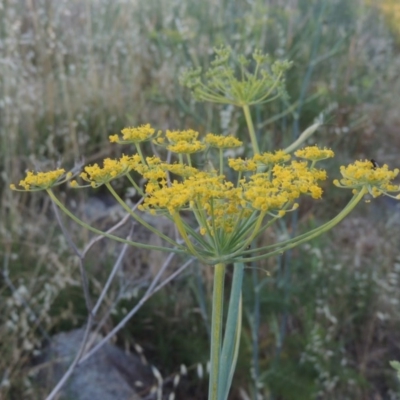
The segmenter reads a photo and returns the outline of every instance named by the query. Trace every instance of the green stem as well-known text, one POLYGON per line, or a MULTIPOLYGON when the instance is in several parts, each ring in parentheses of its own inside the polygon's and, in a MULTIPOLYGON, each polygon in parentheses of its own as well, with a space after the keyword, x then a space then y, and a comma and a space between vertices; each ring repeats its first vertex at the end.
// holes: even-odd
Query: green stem
POLYGON ((241 171, 238 172, 237 186, 239 189, 240 185, 240 182, 242 178, 243 172, 241 171))
MULTIPOLYGON (((280 72, 276 77, 275 81, 268 91, 260 97, 254 100, 253 103, 254 104, 258 104, 262 102, 270 96, 273 92, 280 82, 280 79, 282 75, 282 72, 280 72)), ((274 98, 276 98, 280 97, 280 96, 279 92, 278 95, 274 96, 274 98)))
POLYGON ((315 235, 319 235, 321 231, 325 232, 331 229, 344 219, 355 207, 359 203, 366 191, 364 191, 363 194, 359 193, 353 196, 344 209, 337 215, 329 221, 319 227, 290 239, 284 241, 260 248, 260 250, 271 250, 277 248, 281 248, 288 245, 292 243, 298 243, 299 240, 306 240, 311 237, 315 237, 315 235))
POLYGON ((138 222, 145 227, 155 234, 169 243, 176 247, 181 247, 174 240, 169 237, 165 235, 157 229, 150 225, 134 212, 131 209, 121 198, 115 191, 109 182, 105 184, 108 189, 113 196, 122 207, 127 212, 138 222))
POLYGON ((290 153, 296 149, 303 143, 321 126, 320 122, 317 122, 309 127, 303 132, 301 134, 291 145, 284 149, 284 152, 289 153, 290 153))
POLYGON ((219 167, 220 171, 220 175, 223 175, 223 160, 224 162, 223 154, 223 150, 221 147, 219 150, 219 159, 220 169, 219 167))
MULTIPOLYGON (((288 241, 288 244, 275 250, 260 256, 250 257, 243 259, 236 260, 236 262, 249 262, 256 261, 279 254, 283 253, 285 251, 295 247, 314 238, 331 229, 344 219, 355 207, 367 192, 367 188, 363 187, 361 190, 337 216, 327 223, 316 229, 303 235, 300 235, 301 239, 298 237, 296 237, 294 242, 288 241)), ((254 249, 258 252, 264 248, 254 249)), ((245 254, 246 250, 242 253, 245 254)))
MULTIPOLYGON (((232 230, 237 233, 231 238, 230 245, 233 250, 231 251, 234 252, 240 251, 244 248, 247 248, 249 243, 243 244, 243 238, 251 233, 248 233, 254 231, 254 218, 251 216, 248 223, 237 229, 232 230)), ((274 217, 264 225, 261 227, 259 224, 258 226, 256 235, 252 237, 252 241, 273 224, 280 218, 278 217, 274 217)))
POLYGON ((148 165, 147 164, 145 159, 141 150, 140 143, 135 143, 136 148, 139 155, 144 166, 148 165))
POLYGON ((172 218, 182 238, 193 256, 197 258, 200 262, 204 262, 204 261, 203 257, 199 254, 193 244, 189 238, 184 225, 181 218, 180 217, 179 212, 174 212, 176 213, 172 214, 172 218))
POLYGON ((221 351, 222 329, 223 305, 224 283, 226 265, 224 264, 220 263, 215 265, 214 276, 213 298, 212 303, 212 315, 211 338, 210 369, 209 387, 208 400, 219 400, 218 394, 220 382, 219 375, 221 351))
POLYGON ((133 186, 142 197, 145 197, 146 195, 143 191, 136 183, 131 176, 130 173, 127 173, 126 175, 128 179, 131 183, 133 186))
POLYGON ((219 400, 226 400, 228 396, 232 380, 233 375, 236 365, 238 349, 240 339, 241 325, 241 308, 242 298, 241 294, 244 270, 244 263, 235 263, 234 267, 228 312, 226 324, 220 364, 220 383, 218 397, 219 400))
MULTIPOLYGON (((283 112, 276 114, 272 117, 264 121, 260 124, 258 125, 259 129, 262 129, 269 124, 270 124, 289 114, 293 114, 293 112, 297 109, 299 102, 300 101, 296 101, 285 110, 283 112)), ((321 96, 321 93, 318 92, 310 96, 305 100, 303 104, 305 104, 315 100, 317 98, 321 96)))
POLYGON ((260 152, 256 136, 254 127, 251 116, 250 110, 248 105, 247 104, 242 106, 245 116, 246 121, 248 128, 254 154, 260 154, 260 152))
POLYGON ((97 234, 119 242, 127 244, 135 247, 147 249, 167 252, 171 252, 181 254, 186 253, 180 249, 174 248, 167 248, 158 246, 148 245, 141 243, 135 242, 112 235, 92 227, 81 220, 72 213, 60 202, 50 188, 46 190, 50 197, 54 202, 64 213, 78 224, 83 227, 97 234))
POLYGON ((261 211, 256 223, 254 226, 254 230, 252 234, 245 240, 243 245, 242 246, 243 249, 247 247, 249 247, 248 246, 258 234, 261 225, 264 218, 267 212, 261 211))
MULTIPOLYGON (((362 197, 358 194, 353 196, 353 197, 342 211, 332 219, 324 224, 316 228, 305 233, 292 238, 285 241, 262 247, 257 249, 257 251, 269 251, 276 248, 281 248, 291 244, 310 237, 316 233, 318 233, 322 230, 324 231, 328 230, 332 228, 336 225, 346 216, 351 212, 358 203, 362 197)), ((242 255, 248 256, 255 250, 244 251, 242 255)), ((365 190, 363 193, 366 194, 365 190)))

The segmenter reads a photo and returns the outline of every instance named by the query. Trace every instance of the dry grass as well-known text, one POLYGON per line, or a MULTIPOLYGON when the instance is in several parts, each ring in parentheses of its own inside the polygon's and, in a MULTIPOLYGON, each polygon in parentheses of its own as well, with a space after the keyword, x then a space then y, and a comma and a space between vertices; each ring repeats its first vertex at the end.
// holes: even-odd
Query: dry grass
MULTIPOLYGON (((179 71, 188 66, 208 66, 213 46, 223 43, 247 54, 260 47, 276 57, 293 59, 296 64, 286 78, 291 103, 275 103, 255 110, 254 118, 267 146, 284 145, 285 139, 310 124, 320 112, 325 112, 327 123, 317 140, 337 148, 339 161, 349 158, 372 158, 393 164, 398 160, 398 96, 400 92, 398 77, 400 62, 394 42, 384 21, 361 0, 330 0, 326 9, 319 8, 319 1, 272 1, 268 2, 155 0, 144 1, 120 0, 111 2, 104 0, 9 0, 0 2, 0 163, 2 185, 0 189, 0 252, 4 279, 0 286, 0 335, 4 344, 0 346, 0 398, 37 398, 27 374, 30 356, 39 348, 45 335, 83 322, 84 310, 76 309, 79 297, 77 265, 56 225, 46 199, 40 196, 17 195, 5 189, 10 182, 18 182, 24 170, 38 165, 44 168, 59 162, 69 166, 83 157, 90 162, 112 153, 107 137, 125 126, 151 122, 159 129, 191 127, 204 131, 220 131, 243 135, 243 117, 234 109, 194 103, 178 84, 179 71), (78 300, 70 304, 66 299, 72 292, 78 300)), ((389 379, 382 388, 377 382, 371 390, 365 382, 391 375, 385 360, 389 354, 397 354, 399 337, 395 334, 400 316, 396 307, 398 270, 396 225, 384 225, 384 219, 375 223, 358 218, 345 224, 329 244, 322 242, 299 253, 304 265, 315 271, 316 279, 307 281, 313 288, 300 293, 296 301, 307 304, 296 317, 290 316, 293 329, 288 329, 288 343, 302 325, 303 341, 292 354, 289 347, 283 353, 296 356, 303 352, 302 359, 312 364, 312 388, 326 398, 361 399, 395 390, 389 379), (364 316, 357 320, 350 310, 352 289, 363 302, 354 312, 364 316), (344 358, 350 361, 345 378, 335 379, 335 370, 344 358), (333 343, 348 334, 352 342, 338 349, 333 343), (337 351, 340 356, 332 364, 327 361, 326 351, 337 351), (316 297, 308 302, 308 292, 314 293, 316 297), (342 286, 346 296, 336 293, 342 286), (355 383, 344 383, 354 378, 355 383)), ((269 333, 269 343, 261 342, 259 350, 261 371, 253 379, 260 381, 270 365, 263 362, 264 356, 275 351, 278 340, 272 327, 283 316, 281 304, 262 315, 272 315, 259 331, 269 333)), ((99 269, 109 266, 117 248, 102 246, 105 263, 97 266, 92 282, 95 294, 100 290, 102 277, 97 274, 99 269)), ((146 285, 150 278, 141 271, 130 271, 131 293, 146 285)), ((78 213, 83 213, 83 198, 66 192, 65 199, 78 213)), ((68 224, 77 243, 87 243, 88 236, 68 224)), ((300 270, 290 283, 295 289, 301 287, 306 272, 300 270)), ((272 386, 280 393, 268 379, 263 379, 267 389, 259 391, 267 398, 272 386)), ((324 212, 341 201, 328 194, 329 201, 324 212)), ((238 382, 249 382, 247 363, 238 382)), ((287 281, 278 279, 268 288, 276 294, 276 283, 288 285, 287 281)), ((108 300, 110 304, 120 288, 115 286, 108 300)), ((244 383, 241 392, 252 391, 244 383)), ((208 282, 207 271, 202 278, 208 282)))

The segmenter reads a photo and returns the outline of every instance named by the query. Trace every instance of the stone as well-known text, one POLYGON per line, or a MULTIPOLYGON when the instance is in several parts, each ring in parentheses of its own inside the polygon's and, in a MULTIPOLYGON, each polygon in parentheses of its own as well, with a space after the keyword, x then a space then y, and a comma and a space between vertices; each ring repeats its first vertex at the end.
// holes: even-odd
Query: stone
MULTIPOLYGON (((138 391, 149 388, 154 380, 150 368, 142 362, 138 356, 126 353, 114 345, 107 343, 92 356, 76 367, 72 375, 61 391, 60 400, 92 400, 96 399, 103 400, 140 400, 138 391)), ((61 333, 53 336, 49 346, 43 351, 41 363, 36 369, 40 371, 38 378, 40 386, 46 386, 50 392, 61 378, 75 357, 83 338, 84 329, 78 329, 65 333, 61 333)), ((94 335, 89 339, 96 343, 101 339, 100 335, 94 335)))

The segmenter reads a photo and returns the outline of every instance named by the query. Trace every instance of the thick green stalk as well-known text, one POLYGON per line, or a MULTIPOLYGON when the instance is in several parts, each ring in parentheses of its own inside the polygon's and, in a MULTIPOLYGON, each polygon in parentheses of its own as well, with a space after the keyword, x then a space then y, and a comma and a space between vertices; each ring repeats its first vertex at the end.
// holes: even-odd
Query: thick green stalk
POLYGON ((135 143, 136 148, 139 155, 143 164, 143 165, 147 165, 145 158, 141 150, 141 148, 140 143, 135 143))
POLYGON ((255 154, 259 154, 260 152, 258 144, 254 127, 251 116, 250 110, 248 105, 247 104, 242 106, 245 116, 246 122, 248 127, 254 155, 255 154))
POLYGON ((244 263, 235 263, 230 296, 228 311, 223 344, 221 355, 219 374, 220 386, 219 384, 218 399, 221 400, 226 400, 228 396, 230 387, 232 382, 233 375, 236 365, 241 329, 241 306, 242 298, 241 294, 244 269, 244 263))
POLYGON ((221 384, 219 377, 221 350, 222 331, 223 309, 224 282, 226 265, 221 263, 220 263, 215 265, 214 276, 213 298, 212 303, 212 314, 211 337, 210 369, 209 388, 208 400, 218 400, 219 385, 221 384))
POLYGON ((306 129, 291 145, 284 149, 285 153, 290 153, 295 150, 302 144, 321 126, 321 122, 317 122, 306 129))

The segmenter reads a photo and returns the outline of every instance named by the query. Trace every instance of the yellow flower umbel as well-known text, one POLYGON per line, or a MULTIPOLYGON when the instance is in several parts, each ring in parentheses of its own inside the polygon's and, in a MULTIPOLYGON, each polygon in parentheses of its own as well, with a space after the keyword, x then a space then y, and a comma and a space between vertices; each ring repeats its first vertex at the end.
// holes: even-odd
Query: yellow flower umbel
MULTIPOLYGON (((140 157, 139 155, 135 155, 131 157, 127 156, 123 156, 118 160, 114 160, 107 157, 103 162, 103 167, 100 167, 97 163, 90 166, 86 166, 80 176, 84 181, 89 182, 90 186, 96 188, 104 184, 109 182, 114 179, 125 175, 133 168, 138 168, 141 164, 140 157)), ((75 180, 71 182, 71 187, 79 187, 75 180)))
POLYGON ((374 163, 368 160, 357 161, 353 164, 341 167, 340 171, 343 177, 342 179, 333 181, 335 185, 342 188, 352 188, 355 195, 364 189, 365 195, 368 191, 374 198, 382 195, 386 195, 400 200, 400 195, 393 196, 388 193, 400 192, 400 186, 392 184, 392 180, 398 175, 399 171, 397 168, 392 171, 391 172, 386 164, 381 167, 374 166, 374 163))
MULTIPOLYGON (((88 184, 80 185, 74 180, 70 185, 75 188, 90 186, 94 188, 105 185, 117 200, 136 220, 148 226, 139 215, 133 213, 112 187, 112 181, 118 178, 126 177, 143 197, 143 201, 139 209, 156 215, 161 213, 174 221, 185 243, 185 251, 207 264, 216 264, 220 262, 234 262, 254 239, 277 219, 298 207, 297 202, 300 196, 306 195, 318 200, 322 195, 322 190, 318 183, 326 179, 326 172, 313 166, 318 160, 333 155, 332 151, 315 147, 299 150, 296 155, 312 160, 311 167, 307 161, 292 160, 290 155, 282 151, 258 154, 249 159, 233 158, 226 160, 223 156, 223 149, 241 146, 241 142, 233 137, 207 134, 204 141, 199 140, 199 133, 193 130, 173 131, 167 130, 165 134, 158 133, 156 143, 169 143, 165 148, 177 154, 178 162, 167 163, 156 157, 144 158, 142 154, 124 155, 117 159, 106 158, 102 164, 87 165, 79 177, 88 184), (204 150, 208 147, 217 148, 220 154, 220 169, 204 171, 192 166, 192 153, 204 150), (131 177, 131 172, 141 175, 147 182, 143 188, 131 177), (182 212, 191 212, 194 218, 192 222, 182 218, 182 212), (234 181, 227 180, 225 173, 227 168, 226 161, 231 169, 229 176, 234 176, 234 181)), ((45 173, 31 173, 19 184, 27 190, 46 189, 67 179, 62 169, 45 173)), ((138 144, 153 137, 155 130, 148 125, 144 125, 138 128, 127 128, 123 130, 124 140, 120 141, 111 136, 111 142, 138 144)))
MULTIPOLYGON (((71 182, 71 186, 77 188, 88 186, 96 188, 104 184, 127 211, 138 221, 153 230, 140 216, 133 213, 113 189, 112 184, 113 179, 126 177, 143 197, 143 202, 139 207, 142 211, 166 215, 174 221, 186 245, 177 245, 176 241, 159 233, 165 240, 208 264, 215 264, 221 262, 232 262, 241 257, 248 244, 276 220, 297 207, 297 200, 302 195, 308 195, 317 200, 323 194, 318 182, 327 178, 325 171, 310 167, 307 162, 291 160, 291 156, 282 151, 260 154, 250 159, 230 158, 228 162, 233 174, 237 173, 234 183, 225 177, 226 161, 221 155, 223 150, 241 145, 236 138, 207 134, 204 141, 199 140, 199 133, 193 130, 183 131, 167 131, 163 137, 158 132, 158 143, 170 142, 166 148, 177 153, 178 162, 167 163, 156 157, 143 157, 141 153, 130 155, 124 155, 117 159, 106 158, 102 164, 87 165, 79 177, 89 184, 81 185, 75 180, 71 182), (220 170, 203 171, 192 166, 191 153, 204 150, 209 146, 216 148, 220 151, 220 170), (131 171, 141 175, 147 182, 143 189, 132 179, 131 171), (197 227, 182 218, 181 212, 193 214, 197 227), (265 172, 259 170, 260 166, 266 168, 265 172), (186 161, 182 160, 185 152, 186 161)), ((65 174, 64 168, 47 172, 28 172, 26 178, 20 182, 21 190, 47 190, 55 202, 55 195, 51 191, 51 187, 67 181, 72 177, 72 173, 65 174)), ((148 124, 137 128, 128 128, 122 131, 127 142, 149 140, 155 132, 148 124)), ((118 141, 111 137, 112 142, 118 141)))
POLYGON ((256 171, 257 167, 257 163, 252 159, 244 159, 244 160, 240 158, 229 158, 228 161, 229 167, 236 171, 241 172, 243 172, 256 171))
POLYGON ((289 161, 291 158, 290 154, 289 154, 282 150, 278 150, 273 153, 269 152, 254 155, 253 160, 259 164, 268 167, 273 166, 271 165, 283 163, 289 161))
POLYGON ((150 124, 146 124, 138 127, 131 127, 125 128, 121 131, 123 139, 121 140, 117 134, 109 136, 110 143, 127 144, 134 144, 143 164, 144 162, 144 158, 141 147, 141 143, 146 142, 151 140, 156 141, 158 136, 160 136, 161 132, 156 132, 154 128, 152 128, 150 124))
POLYGON ((303 149, 298 150, 294 153, 297 157, 312 161, 314 162, 323 160, 325 159, 334 157, 334 152, 330 149, 325 148, 323 149, 318 148, 318 146, 314 145, 316 146, 310 146, 303 149))
POLYGON ((211 147, 213 147, 221 149, 226 149, 238 147, 242 146, 243 142, 232 136, 225 136, 217 135, 210 133, 206 135, 205 139, 205 143, 206 143, 211 147))
MULTIPOLYGON (((132 169, 149 181, 145 186, 143 203, 138 208, 143 211, 169 216, 175 223, 187 247, 187 251, 206 263, 215 264, 221 261, 232 262, 248 244, 278 218, 297 208, 296 202, 301 195, 308 195, 317 200, 323 195, 319 182, 326 179, 326 171, 309 167, 307 162, 291 160, 291 156, 283 152, 261 154, 249 160, 229 159, 229 166, 238 173, 236 184, 226 179, 221 165, 220 171, 202 171, 192 166, 190 153, 186 153, 187 163, 178 154, 180 162, 172 164, 165 163, 157 158, 147 158, 145 165, 139 164, 132 169), (181 212, 193 212, 199 230, 189 224, 181 216, 181 212), (270 167, 267 172, 256 172, 258 164, 270 167), (179 179, 170 180, 169 173, 176 175, 179 179)), ((204 150, 205 146, 198 138, 199 133, 189 129, 186 131, 167 131, 165 136, 174 150, 177 143, 184 143, 190 145, 199 143, 204 150)), ((221 149, 239 145, 237 139, 207 134, 205 141, 208 145, 221 149)))
POLYGON ((36 172, 28 171, 25 178, 19 182, 19 186, 24 189, 19 189, 13 184, 10 185, 10 189, 18 191, 36 191, 45 190, 60 184, 64 183, 69 180, 73 176, 72 172, 65 173, 65 170, 61 168, 46 172, 36 172))
POLYGON ((131 127, 125 128, 121 131, 123 139, 121 140, 118 135, 113 135, 109 136, 110 142, 115 143, 123 144, 134 143, 140 143, 154 139, 156 135, 155 129, 150 126, 150 124, 146 124, 139 127, 131 127))
POLYGON ((193 130, 173 131, 167 130, 165 136, 170 144, 166 148, 170 151, 174 153, 183 154, 187 154, 187 155, 203 151, 206 149, 206 145, 197 139, 199 134, 198 132, 193 130))

